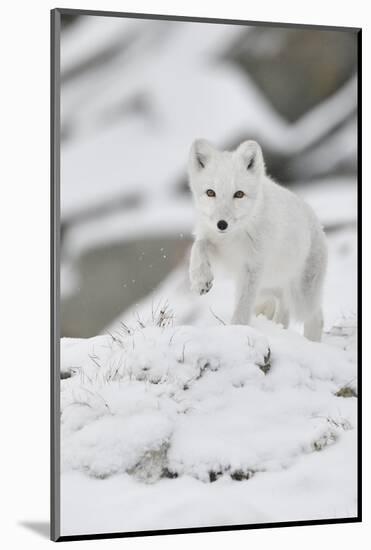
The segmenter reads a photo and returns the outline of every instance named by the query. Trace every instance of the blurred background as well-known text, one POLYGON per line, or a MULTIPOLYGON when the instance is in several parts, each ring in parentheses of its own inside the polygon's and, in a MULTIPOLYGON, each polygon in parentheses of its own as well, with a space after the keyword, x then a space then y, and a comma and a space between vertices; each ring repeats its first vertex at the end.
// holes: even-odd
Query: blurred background
POLYGON ((186 177, 186 165, 190 145, 195 138, 205 137, 221 148, 233 148, 245 139, 256 139, 262 146, 269 174, 304 197, 315 209, 323 224, 329 240, 330 260, 326 297, 327 322, 331 325, 338 315, 354 314, 356 305, 357 40, 356 32, 128 19, 96 16, 62 16, 61 40, 61 336, 86 337, 101 333, 133 314, 167 302, 173 310, 178 323, 196 323, 210 316, 211 305, 224 314, 223 306, 210 294, 205 301, 190 295, 187 271, 188 253, 192 241, 193 207, 186 177))

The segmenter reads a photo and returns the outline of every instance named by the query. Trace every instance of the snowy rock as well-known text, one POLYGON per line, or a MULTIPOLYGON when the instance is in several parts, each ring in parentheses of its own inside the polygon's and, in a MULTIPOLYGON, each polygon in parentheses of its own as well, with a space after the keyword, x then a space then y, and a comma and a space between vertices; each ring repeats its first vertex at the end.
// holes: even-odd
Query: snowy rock
POLYGON ((233 480, 246 480, 257 474, 281 471, 289 467, 304 455, 319 451, 338 442, 345 432, 354 428, 356 420, 356 399, 342 399, 337 392, 355 377, 355 365, 350 352, 335 346, 310 342, 298 334, 281 328, 261 318, 256 321, 259 331, 245 326, 213 326, 207 327, 171 326, 171 317, 163 315, 159 326, 147 326, 141 321, 133 328, 123 326, 119 332, 86 340, 62 339, 62 371, 75 374, 62 382, 62 470, 78 469, 94 477, 103 478, 125 472, 144 482, 154 482, 162 477, 190 476, 205 482, 214 481, 223 476, 233 480))

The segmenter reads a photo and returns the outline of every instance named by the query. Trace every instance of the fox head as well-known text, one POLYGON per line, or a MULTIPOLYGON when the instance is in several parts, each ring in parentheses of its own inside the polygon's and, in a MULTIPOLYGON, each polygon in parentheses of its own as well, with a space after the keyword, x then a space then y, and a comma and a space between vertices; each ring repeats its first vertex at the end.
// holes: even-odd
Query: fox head
POLYGON ((264 161, 261 148, 257 142, 250 140, 242 143, 233 152, 216 150, 207 140, 199 139, 192 144, 189 157, 188 168, 190 186, 196 203, 196 207, 203 223, 207 225, 210 230, 222 234, 226 234, 239 228, 248 222, 252 215, 260 193, 262 179, 265 173, 264 161))

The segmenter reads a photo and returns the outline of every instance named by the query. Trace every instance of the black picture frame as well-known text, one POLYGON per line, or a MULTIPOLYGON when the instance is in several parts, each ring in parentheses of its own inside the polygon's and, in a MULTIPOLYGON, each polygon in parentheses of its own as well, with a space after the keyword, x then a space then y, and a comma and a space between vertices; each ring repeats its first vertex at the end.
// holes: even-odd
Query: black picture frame
POLYGON ((51 315, 51 335, 50 343, 51 355, 50 432, 51 450, 50 473, 51 495, 50 506, 51 540, 56 541, 82 540, 150 536, 159 535, 274 528, 296 526, 307 526, 331 524, 353 523, 362 521, 362 364, 361 356, 362 344, 362 162, 362 29, 358 28, 256 21, 153 14, 59 8, 54 8, 51 12, 51 98, 50 107, 51 111, 50 142, 51 177, 51 233, 50 237, 51 273, 50 285, 51 315), (225 525, 205 527, 106 533, 66 536, 60 535, 60 374, 60 207, 60 46, 61 18, 61 16, 95 16, 206 23, 215 24, 242 25, 303 29, 337 30, 354 31, 357 35, 358 51, 357 92, 358 106, 357 147, 358 151, 357 160, 357 247, 358 257, 357 261, 358 343, 359 358, 358 363, 358 402, 357 407, 358 419, 357 450, 357 478, 358 514, 353 517, 251 524, 225 525))

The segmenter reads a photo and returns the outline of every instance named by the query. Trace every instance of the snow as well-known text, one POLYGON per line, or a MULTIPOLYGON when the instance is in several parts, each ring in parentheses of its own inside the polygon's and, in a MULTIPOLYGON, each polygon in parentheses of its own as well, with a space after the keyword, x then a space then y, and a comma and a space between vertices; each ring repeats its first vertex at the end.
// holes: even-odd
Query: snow
POLYGON ((353 516, 355 512, 354 495, 356 464, 353 449, 356 445, 356 435, 354 431, 344 432, 341 440, 321 453, 311 453, 300 458, 292 467, 277 473, 266 473, 241 482, 227 480, 223 477, 211 484, 202 483, 191 477, 184 476, 176 479, 162 479, 154 484, 139 483, 127 474, 113 476, 98 482, 76 471, 71 471, 63 475, 62 496, 62 525, 65 534, 111 532, 122 531, 130 526, 132 530, 156 530, 160 529, 231 525, 266 522, 299 521, 309 519, 322 519, 353 516))
POLYGON ((314 183, 307 183, 301 182, 301 186, 293 187, 293 191, 299 195, 312 207, 323 226, 329 229, 343 225, 354 224, 356 219, 357 205, 357 183, 355 178, 339 177, 334 178, 327 178, 326 180, 314 183))
MULTIPOLYGON (((128 116, 123 120, 116 115, 117 123, 109 126, 104 130, 92 131, 77 143, 67 143, 62 149, 61 176, 62 180, 61 211, 62 217, 70 215, 82 208, 96 204, 110 196, 121 196, 137 186, 155 188, 157 193, 162 189, 172 187, 183 167, 185 156, 195 135, 207 132, 219 139, 225 132, 224 98, 229 96, 231 103, 230 109, 235 113, 234 124, 242 129, 237 112, 243 112, 249 100, 243 79, 232 66, 216 65, 213 61, 221 44, 226 48, 230 40, 236 37, 240 31, 238 27, 225 25, 210 25, 205 29, 203 25, 178 23, 169 26, 165 22, 140 21, 140 29, 134 41, 148 40, 147 32, 157 37, 149 50, 147 44, 116 61, 117 65, 107 68, 107 76, 97 78, 98 91, 92 84, 91 79, 86 79, 77 90, 62 89, 62 116, 68 123, 69 111, 73 114, 73 124, 83 129, 85 123, 91 125, 93 120, 100 122, 107 105, 123 104, 127 100, 143 95, 148 98, 150 112, 153 116, 128 116), (78 94, 79 98, 70 101, 69 94, 78 94), (169 79, 169 74, 176 74, 177 78, 169 79), (164 153, 168 161, 163 162, 164 153), (88 92, 83 94, 84 86, 88 92)), ((138 22, 130 21, 132 32, 138 31, 138 22)), ((247 110, 249 118, 257 120, 251 107, 247 110)), ((123 33, 129 26, 126 20, 123 33)))
MULTIPOLYGON (((62 123, 74 129, 71 138, 61 145, 61 217, 66 219, 110 199, 125 196, 135 190, 147 198, 147 212, 156 196, 169 197, 174 189, 174 185, 185 172, 185 163, 191 143, 197 137, 208 137, 218 146, 224 146, 240 136, 260 138, 275 151, 293 155, 312 145, 354 111, 356 102, 356 82, 353 78, 328 99, 310 111, 293 125, 286 122, 260 93, 251 78, 225 57, 229 47, 246 28, 235 25, 209 25, 194 23, 102 19, 92 17, 68 31, 62 38, 62 73, 72 69, 91 56, 90 43, 127 43, 110 62, 87 74, 83 72, 76 82, 64 83, 61 93, 62 123), (142 109, 130 111, 130 106, 139 99, 145 103, 142 109), (73 65, 73 51, 77 57, 73 65)), ((350 127, 343 138, 350 146, 355 143, 356 128, 350 127)), ((330 154, 335 161, 341 149, 334 143, 330 154)), ((314 165, 324 156, 316 153, 314 165)))
POLYGON ((286 330, 259 316, 253 327, 224 326, 215 319, 215 326, 175 326, 168 310, 159 306, 147 320, 139 319, 130 329, 126 324, 114 333, 85 340, 62 339, 62 371, 74 371, 75 375, 62 381, 61 409, 62 445, 62 533, 67 534, 183 527, 352 516, 356 514, 355 452, 356 398, 339 397, 335 394, 346 385, 356 393, 355 327, 343 321, 320 344, 309 342, 295 331, 286 330), (155 514, 152 503, 156 501, 155 514))
POLYGON ((190 200, 185 199, 172 202, 165 199, 161 203, 150 209, 143 208, 130 211, 126 213, 118 212, 110 214, 109 221, 104 217, 90 220, 73 227, 66 232, 65 243, 68 249, 70 258, 77 257, 81 254, 97 247, 107 245, 107 243, 124 242, 155 235, 170 236, 182 233, 190 234, 194 223, 194 211, 190 200))

